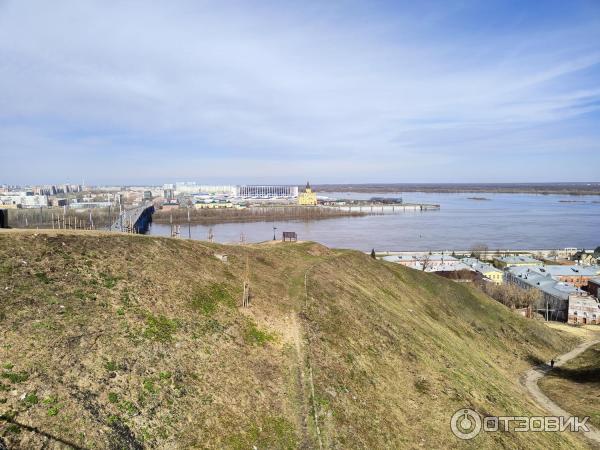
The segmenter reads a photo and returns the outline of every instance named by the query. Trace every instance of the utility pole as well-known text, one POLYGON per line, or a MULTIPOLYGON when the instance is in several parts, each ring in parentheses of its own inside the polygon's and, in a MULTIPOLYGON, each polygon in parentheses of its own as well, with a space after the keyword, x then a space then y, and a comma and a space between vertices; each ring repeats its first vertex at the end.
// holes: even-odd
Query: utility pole
POLYGON ((243 290, 242 307, 249 307, 250 305, 250 293, 249 270, 249 259, 247 255, 246 260, 246 266, 245 277, 243 285, 243 290))
POLYGON ((190 213, 190 208, 189 203, 187 209, 188 227, 188 238, 191 239, 191 230, 190 213))

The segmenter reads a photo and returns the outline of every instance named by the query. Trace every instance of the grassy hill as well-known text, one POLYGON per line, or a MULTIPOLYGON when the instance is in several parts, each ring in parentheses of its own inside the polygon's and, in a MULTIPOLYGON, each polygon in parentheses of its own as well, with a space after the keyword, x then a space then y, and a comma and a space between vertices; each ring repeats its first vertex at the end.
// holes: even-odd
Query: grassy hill
POLYGON ((331 250, 314 243, 230 246, 172 239, 85 232, 12 232, 0 232, 0 435, 9 448, 61 448, 66 445, 83 448, 369 448, 576 448, 583 445, 575 436, 546 433, 500 433, 481 435, 466 444, 451 435, 449 419, 458 408, 471 407, 483 414, 541 414, 518 383, 519 375, 534 363, 571 348, 573 338, 532 321, 524 320, 469 286, 372 259, 358 252, 331 250), (253 294, 250 308, 240 308, 244 278, 249 277, 253 294), (216 253, 229 255, 226 263, 214 257, 216 253))

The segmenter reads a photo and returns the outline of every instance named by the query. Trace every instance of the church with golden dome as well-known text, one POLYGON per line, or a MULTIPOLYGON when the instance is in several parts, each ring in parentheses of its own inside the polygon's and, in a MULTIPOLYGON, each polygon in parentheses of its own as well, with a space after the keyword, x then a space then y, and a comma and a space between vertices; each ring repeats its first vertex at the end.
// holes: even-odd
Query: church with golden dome
POLYGON ((312 190, 308 181, 304 190, 298 194, 298 204, 305 206, 317 206, 317 198, 316 193, 312 191, 312 190))

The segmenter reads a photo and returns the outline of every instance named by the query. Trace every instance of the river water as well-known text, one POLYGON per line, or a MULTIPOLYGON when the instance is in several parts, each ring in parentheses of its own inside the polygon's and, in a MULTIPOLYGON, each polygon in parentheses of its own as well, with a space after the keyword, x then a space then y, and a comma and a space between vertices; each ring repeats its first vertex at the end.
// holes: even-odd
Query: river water
MULTIPOLYGON (((593 248, 600 246, 600 196, 576 196, 521 194, 461 193, 457 194, 429 193, 408 193, 403 196, 405 202, 416 203, 432 203, 442 205, 439 211, 408 211, 392 215, 337 218, 312 221, 257 222, 215 224, 211 226, 215 242, 238 243, 243 232, 246 242, 258 242, 273 239, 273 226, 277 227, 276 238, 281 239, 281 231, 296 231, 300 240, 312 240, 335 248, 349 248, 368 251, 375 247, 376 251, 469 249, 478 244, 485 244, 491 249, 515 249, 562 248, 566 247, 593 248), (484 197, 488 200, 474 200, 473 197, 484 197)), ((327 193, 328 198, 367 199, 374 196, 398 198, 399 194, 327 193)), ((191 239, 207 240, 209 232, 209 226, 191 225, 191 239)), ((150 235, 170 236, 170 225, 151 224, 150 235)), ((188 238, 188 225, 181 225, 181 238, 188 238)))

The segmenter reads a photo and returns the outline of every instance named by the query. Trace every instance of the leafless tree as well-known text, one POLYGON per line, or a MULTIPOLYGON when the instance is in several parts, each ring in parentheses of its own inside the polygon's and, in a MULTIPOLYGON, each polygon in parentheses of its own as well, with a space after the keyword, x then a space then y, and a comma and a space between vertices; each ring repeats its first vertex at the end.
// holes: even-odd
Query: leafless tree
POLYGON ((523 308, 535 305, 541 298, 541 292, 537 289, 533 288, 529 289, 523 289, 513 284, 497 284, 489 282, 481 282, 478 286, 488 295, 504 305, 513 308, 523 308))
POLYGON ((431 263, 431 256, 428 252, 428 254, 423 255, 419 260, 422 266, 422 271, 426 271, 426 269, 430 267, 431 263))
POLYGON ((486 244, 482 243, 478 243, 480 244, 475 244, 471 249, 471 255, 476 258, 479 259, 484 258, 486 260, 489 252, 489 248, 486 244))

